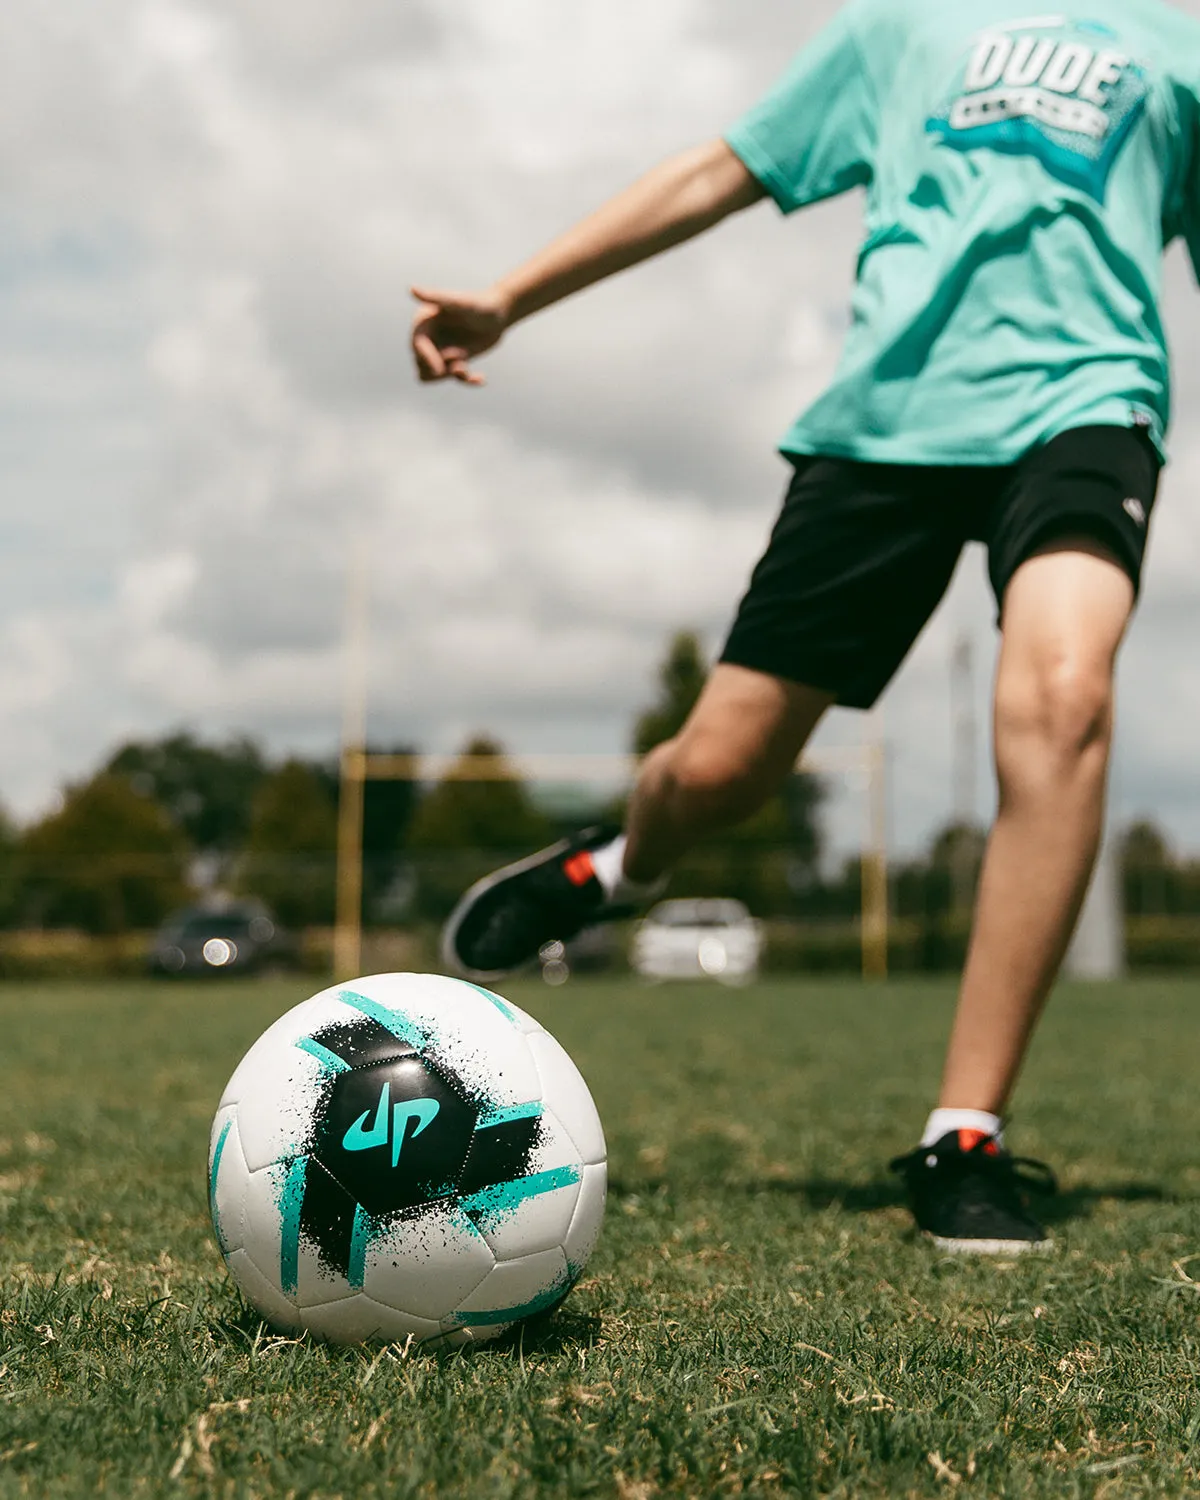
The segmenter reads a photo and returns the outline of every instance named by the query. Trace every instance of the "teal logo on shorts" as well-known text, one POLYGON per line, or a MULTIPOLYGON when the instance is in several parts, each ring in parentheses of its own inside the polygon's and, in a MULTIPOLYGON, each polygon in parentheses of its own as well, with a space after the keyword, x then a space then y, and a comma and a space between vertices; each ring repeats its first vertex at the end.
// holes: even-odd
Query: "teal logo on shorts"
POLYGON ((390 1083, 384 1081, 371 1125, 366 1124, 371 1112, 367 1110, 346 1130, 342 1142, 343 1148, 350 1153, 385 1147, 391 1142, 391 1164, 394 1169, 398 1165, 410 1121, 416 1121, 416 1127, 407 1138, 411 1140, 422 1134, 438 1114, 440 1106, 436 1099, 424 1098, 390 1104, 390 1083))

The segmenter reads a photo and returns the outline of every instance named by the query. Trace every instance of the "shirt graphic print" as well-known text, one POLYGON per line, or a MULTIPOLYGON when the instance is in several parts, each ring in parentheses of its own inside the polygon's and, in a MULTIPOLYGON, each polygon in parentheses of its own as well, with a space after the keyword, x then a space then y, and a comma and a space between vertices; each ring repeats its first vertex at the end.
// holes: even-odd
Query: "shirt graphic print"
POLYGON ((1144 69, 1122 49, 1115 31, 1098 21, 1069 21, 1061 16, 1043 16, 991 26, 975 39, 953 94, 927 123, 927 131, 949 147, 969 151, 984 147, 1000 152, 1036 157, 1051 175, 1103 202, 1112 166, 1146 105, 1149 87, 1144 69))

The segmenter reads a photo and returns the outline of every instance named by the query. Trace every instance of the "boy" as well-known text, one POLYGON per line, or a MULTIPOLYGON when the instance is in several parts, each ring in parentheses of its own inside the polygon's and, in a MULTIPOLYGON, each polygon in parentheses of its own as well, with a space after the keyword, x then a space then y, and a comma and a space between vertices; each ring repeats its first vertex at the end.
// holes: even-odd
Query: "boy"
POLYGON ((1020 1163, 1004 1149, 1001 1116, 1078 915, 1100 838, 1111 732, 1114 660, 1134 608, 1169 416, 1169 367, 1159 311, 1162 249, 1181 233, 1199 257, 1200 26, 1157 0, 1088 0, 1085 19, 1029 13, 1015 0, 851 0, 772 92, 717 141, 669 160, 487 291, 460 295, 419 289, 412 347, 421 379, 482 383, 471 363, 519 320, 607 276, 678 244, 769 195, 785 213, 853 188, 866 189, 866 228, 846 349, 831 388, 793 425, 780 446, 795 469, 781 513, 712 677, 685 728, 644 762, 623 833, 594 829, 488 877, 465 895, 444 933, 447 960, 474 977, 495 977, 533 957, 541 944, 652 898, 677 858, 706 833, 747 816, 778 789, 829 706, 870 707, 888 683, 941 598, 966 540, 985 541, 1003 636, 993 712, 1000 809, 990 836, 940 1098, 917 1149, 898 1161, 919 1228, 949 1250, 1006 1253, 1048 1244, 1021 1191, 1020 1163))

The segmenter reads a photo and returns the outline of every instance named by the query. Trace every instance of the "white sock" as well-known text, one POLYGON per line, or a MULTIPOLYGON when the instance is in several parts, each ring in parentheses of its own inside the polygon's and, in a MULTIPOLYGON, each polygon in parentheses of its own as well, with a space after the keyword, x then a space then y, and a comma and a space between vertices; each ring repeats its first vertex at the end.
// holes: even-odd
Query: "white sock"
POLYGON ((639 904, 652 899, 666 887, 667 876, 648 883, 634 882, 625 875, 623 865, 627 840, 623 833, 609 843, 591 851, 593 870, 609 902, 620 904, 639 904))
POLYGON ((949 1132, 960 1130, 977 1130, 996 1138, 999 1144, 1003 1145, 1003 1123, 1000 1117, 987 1112, 969 1109, 935 1108, 930 1114, 920 1143, 922 1147, 934 1144, 949 1132))

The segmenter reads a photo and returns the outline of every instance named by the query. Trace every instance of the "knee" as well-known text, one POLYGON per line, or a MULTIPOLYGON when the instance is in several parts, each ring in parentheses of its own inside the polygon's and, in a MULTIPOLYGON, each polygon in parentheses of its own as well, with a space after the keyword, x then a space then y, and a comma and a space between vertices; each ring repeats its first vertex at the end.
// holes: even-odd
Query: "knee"
POLYGON ((1023 675, 1003 675, 997 686, 995 714, 997 745, 1002 757, 1006 749, 1024 748, 1059 763, 1071 764, 1096 751, 1105 756, 1111 735, 1113 696, 1111 674, 1102 667, 1080 662, 1065 654, 1046 667, 1023 675))

